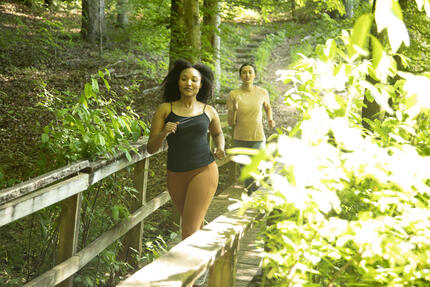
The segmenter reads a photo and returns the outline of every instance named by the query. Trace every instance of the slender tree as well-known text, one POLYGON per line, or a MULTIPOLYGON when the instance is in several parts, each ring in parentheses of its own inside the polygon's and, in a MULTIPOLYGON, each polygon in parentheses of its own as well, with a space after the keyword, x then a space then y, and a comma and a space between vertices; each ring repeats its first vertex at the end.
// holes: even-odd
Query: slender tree
POLYGON ((346 13, 346 18, 352 18, 354 14, 354 0, 344 0, 344 4, 346 13))
POLYGON ((205 0, 203 12, 204 12, 203 22, 202 37, 203 60, 210 63, 214 66, 215 73, 215 90, 217 93, 220 89, 220 74, 221 70, 220 65, 220 45, 219 26, 221 21, 220 10, 220 2, 217 0, 205 0))
POLYGON ((295 0, 291 0, 291 14, 293 19, 296 20, 296 2, 295 0))
POLYGON ((200 60, 201 35, 200 29, 199 0, 184 0, 184 15, 186 32, 185 33, 186 35, 187 45, 191 51, 191 53, 188 57, 191 62, 196 62, 200 60))
POLYGON ((181 47, 184 47, 186 44, 184 32, 185 30, 183 7, 183 0, 171 0, 170 28, 171 35, 170 44, 169 57, 170 67, 175 60, 181 56, 181 47))
POLYGON ((170 53, 169 57, 170 65, 178 58, 183 58, 192 62, 196 62, 200 60, 200 42, 199 1, 197 0, 171 0, 171 30, 170 53))
MULTIPOLYGON (((362 126, 368 130, 372 130, 369 124, 367 123, 365 119, 374 120, 380 115, 381 108, 379 104, 374 100, 370 100, 366 95, 363 100, 363 105, 361 114, 362 114, 362 126)), ((376 37, 378 37, 377 33, 377 29, 375 23, 373 23, 372 26, 371 30, 371 34, 376 37)), ((377 0, 373 1, 372 9, 372 13, 375 14, 376 8, 376 4, 377 0)), ((367 80, 370 82, 374 84, 376 83, 374 79, 369 76, 368 75, 367 80)), ((372 54, 371 51, 372 47, 373 46, 369 45, 370 55, 372 54)))
POLYGON ((118 10, 117 19, 117 25, 122 28, 128 27, 127 26, 129 21, 128 16, 128 0, 118 0, 117 3, 118 10))
POLYGON ((82 0, 82 24, 81 33, 84 39, 91 43, 100 42, 100 48, 105 34, 105 16, 104 12, 105 8, 104 0, 82 0))

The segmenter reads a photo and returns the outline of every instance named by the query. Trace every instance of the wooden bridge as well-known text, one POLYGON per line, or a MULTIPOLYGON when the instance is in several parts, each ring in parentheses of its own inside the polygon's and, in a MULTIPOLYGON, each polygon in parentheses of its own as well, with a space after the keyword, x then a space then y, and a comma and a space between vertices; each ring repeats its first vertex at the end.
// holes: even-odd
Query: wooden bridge
MULTIPOLYGON (((62 209, 60 219, 57 265, 23 286, 73 286, 73 276, 94 258, 113 243, 125 235, 123 257, 132 264, 135 264, 127 251, 133 249, 141 254, 144 240, 144 219, 156 211, 170 200, 169 193, 165 191, 150 201, 146 201, 149 168, 149 161, 152 156, 146 152, 146 142, 142 139, 135 147, 139 153, 133 153, 130 160, 123 154, 118 154, 114 159, 91 162, 86 160, 75 163, 6 189, 0 190, 0 226, 6 225, 49 206, 59 203, 62 209), (138 199, 133 201, 129 216, 80 250, 77 250, 80 220, 82 193, 91 186, 109 176, 134 165, 134 187, 139 193, 138 199)), ((122 282, 117 286, 192 286, 193 281, 209 268, 209 279, 206 286, 247 286, 258 271, 261 260, 261 253, 256 246, 256 232, 259 227, 254 224, 262 215, 253 210, 245 210, 241 213, 237 207, 233 208, 243 191, 241 185, 234 185, 223 191, 218 191, 207 214, 208 223, 204 228, 173 247, 169 251, 122 282)), ((230 157, 217 162, 219 167, 229 164, 234 165, 230 157)), ((157 153, 165 152, 168 148, 164 145, 157 153)), ((223 127, 227 126, 223 120, 223 127)))

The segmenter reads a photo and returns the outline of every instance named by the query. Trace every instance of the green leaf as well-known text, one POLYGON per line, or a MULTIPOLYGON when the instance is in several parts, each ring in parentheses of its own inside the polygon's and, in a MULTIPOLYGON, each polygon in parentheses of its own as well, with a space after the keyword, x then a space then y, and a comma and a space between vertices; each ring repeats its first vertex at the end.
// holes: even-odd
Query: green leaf
POLYGON ((114 205, 114 207, 112 209, 112 216, 114 220, 118 220, 119 218, 119 209, 120 209, 118 205, 114 205))
POLYGON ((327 59, 331 59, 336 55, 336 51, 337 47, 336 42, 332 39, 330 39, 326 41, 326 44, 324 50, 324 54, 329 58, 327 59))
POLYGON ((42 141, 42 143, 47 143, 49 140, 49 136, 45 133, 43 133, 41 137, 42 141))
POLYGON ((350 41, 347 49, 349 57, 351 58, 360 50, 366 50, 367 46, 367 41, 369 34, 373 18, 372 14, 364 14, 358 18, 354 25, 350 41), (361 49, 357 49, 358 46, 361 49))
POLYGON ((388 76, 393 75, 397 70, 397 65, 394 59, 386 53, 381 44, 377 38, 371 35, 372 47, 372 61, 374 72, 374 76, 382 82, 386 84, 388 76))
POLYGON ((127 161, 132 161, 132 158, 128 150, 126 150, 125 152, 126 158, 129 160, 127 161))
POLYGON ((372 44, 372 61, 374 66, 377 67, 380 62, 383 55, 385 51, 384 50, 381 44, 377 38, 372 35, 370 35, 372 44))
POLYGON ((402 13, 401 8, 398 2, 394 0, 379 0, 376 2, 375 19, 377 26, 378 32, 380 32, 386 28, 387 28, 388 36, 391 48, 393 52, 396 52, 400 46, 402 42, 409 47, 409 37, 406 26, 403 21, 402 13))
POLYGON ((97 141, 101 146, 105 146, 105 139, 101 134, 97 134, 96 139, 97 137, 97 141))
POLYGON ((92 79, 92 88, 93 92, 98 93, 99 93, 99 88, 98 81, 96 79, 92 79))
POLYGON ((104 83, 108 92, 110 91, 110 86, 107 80, 103 78, 104 83))
POLYGON ((86 83, 84 89, 84 94, 86 98, 91 98, 93 95, 92 86, 88 83, 86 83))
POLYGON ((419 10, 421 11, 423 8, 424 6, 424 9, 428 17, 430 17, 430 0, 416 0, 417 5, 419 10))

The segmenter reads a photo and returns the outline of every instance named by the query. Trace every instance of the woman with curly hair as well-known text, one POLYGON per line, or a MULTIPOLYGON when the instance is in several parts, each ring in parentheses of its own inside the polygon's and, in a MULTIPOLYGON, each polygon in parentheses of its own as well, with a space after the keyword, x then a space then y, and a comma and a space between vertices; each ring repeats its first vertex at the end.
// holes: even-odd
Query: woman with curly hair
POLYGON ((201 64, 192 64, 184 60, 177 60, 163 82, 163 102, 157 109, 153 117, 150 134, 147 146, 147 151, 152 154, 159 149, 165 138, 168 143, 167 170, 167 188, 174 204, 182 217, 182 240, 191 235, 202 227, 205 215, 218 186, 218 168, 215 162, 215 157, 220 158, 225 157, 224 147, 225 143, 218 114, 214 108, 206 103, 212 97, 213 81, 213 74, 208 66, 201 64), (207 135, 208 129, 215 146, 213 153, 211 152, 207 135))

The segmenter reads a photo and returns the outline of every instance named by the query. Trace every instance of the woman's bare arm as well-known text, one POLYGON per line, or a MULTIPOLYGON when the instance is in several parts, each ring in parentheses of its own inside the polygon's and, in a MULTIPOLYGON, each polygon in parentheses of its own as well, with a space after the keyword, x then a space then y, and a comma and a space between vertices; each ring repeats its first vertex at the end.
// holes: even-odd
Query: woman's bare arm
POLYGON ((228 118, 228 122, 229 126, 233 126, 236 124, 236 120, 237 114, 238 105, 237 101, 233 99, 232 94, 230 93, 227 99, 228 118))
POLYGON ((270 100, 268 100, 264 102, 263 105, 264 108, 267 116, 269 127, 270 129, 274 128, 276 124, 274 120, 273 119, 272 109, 270 104, 270 100))
POLYGON ((225 157, 225 140, 220 121, 219 116, 215 109, 209 105, 210 109, 211 117, 211 122, 209 126, 209 131, 212 137, 214 142, 215 148, 214 152, 217 158, 221 159, 225 157))
POLYGON ((166 107, 169 108, 168 104, 165 103, 160 105, 157 109, 153 117, 151 127, 150 133, 147 145, 147 149, 148 153, 155 153, 159 149, 163 142, 166 137, 171 133, 176 131, 177 123, 169 122, 165 124, 164 122, 167 114, 166 111, 166 107))

